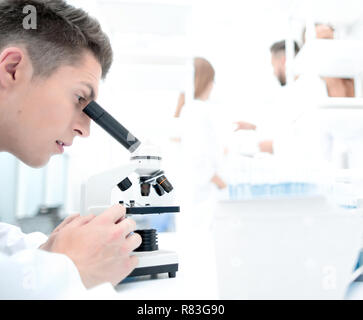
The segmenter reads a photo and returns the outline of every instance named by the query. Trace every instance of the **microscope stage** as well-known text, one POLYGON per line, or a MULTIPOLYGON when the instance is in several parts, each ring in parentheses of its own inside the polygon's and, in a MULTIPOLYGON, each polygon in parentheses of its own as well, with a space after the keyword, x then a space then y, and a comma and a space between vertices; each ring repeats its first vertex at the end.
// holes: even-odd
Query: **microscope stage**
POLYGON ((171 213, 175 213, 180 212, 180 207, 178 206, 142 206, 140 207, 126 207, 126 214, 132 215, 135 214, 154 214, 171 213))

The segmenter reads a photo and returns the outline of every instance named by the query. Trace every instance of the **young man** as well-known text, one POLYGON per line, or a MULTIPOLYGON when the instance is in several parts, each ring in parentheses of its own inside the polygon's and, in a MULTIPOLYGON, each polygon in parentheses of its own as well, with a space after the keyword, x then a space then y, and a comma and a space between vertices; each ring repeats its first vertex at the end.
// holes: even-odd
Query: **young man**
MULTIPOLYGON (((286 53, 285 42, 286 41, 282 40, 271 45, 270 49, 271 57, 271 64, 273 68, 274 75, 277 79, 281 86, 286 86, 286 53)), ((265 152, 273 154, 274 150, 273 149, 273 140, 264 140, 259 142, 258 147, 261 152, 265 152)), ((236 122, 237 126, 236 131, 241 130, 256 130, 257 126, 253 124, 243 121, 236 122)), ((299 51, 300 49, 297 43, 294 40, 294 46, 295 56, 299 51)))
MULTIPOLYGON (((38 167, 45 165, 51 156, 63 152, 64 147, 70 147, 75 137, 87 137, 90 133, 90 120, 82 111, 89 101, 97 98, 99 81, 105 77, 112 63, 112 51, 108 38, 102 31, 97 21, 87 15, 83 10, 74 8, 61 0, 0 0, 0 150, 12 153, 29 166, 38 167), (24 28, 25 6, 32 8, 36 14, 36 28, 24 28)), ((52 232, 49 238, 38 234, 24 235, 18 228, 4 223, 0 223, 0 298, 49 298, 66 297, 69 292, 90 288, 106 282, 116 285, 132 271, 137 264, 137 258, 131 255, 132 251, 140 245, 141 239, 138 234, 131 234, 135 227, 135 222, 129 218, 125 219, 125 209, 117 203, 99 216, 90 215, 86 216, 74 215, 68 218, 52 232)))

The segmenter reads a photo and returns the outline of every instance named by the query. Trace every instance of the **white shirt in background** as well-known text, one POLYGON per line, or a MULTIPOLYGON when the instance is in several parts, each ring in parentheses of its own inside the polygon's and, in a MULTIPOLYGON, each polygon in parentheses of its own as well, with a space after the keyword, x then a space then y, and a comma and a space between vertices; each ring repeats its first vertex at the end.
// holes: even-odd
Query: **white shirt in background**
POLYGON ((221 167, 221 163, 223 155, 222 147, 220 146, 212 118, 212 111, 213 105, 207 101, 194 100, 185 105, 182 110, 180 119, 181 137, 181 152, 182 164, 180 170, 181 183, 179 192, 183 201, 185 216, 189 214, 194 226, 201 226, 208 227, 212 217, 212 209, 215 202, 221 195, 221 191, 217 187, 211 180, 216 173, 223 179, 221 167))
POLYGON ((290 158, 296 160, 300 159, 303 161, 311 161, 311 163, 322 160, 325 141, 325 134, 322 132, 316 116, 316 101, 328 97, 327 87, 325 81, 318 76, 306 75, 301 75, 296 81, 282 89, 280 98, 276 103, 280 105, 276 109, 277 114, 281 120, 276 125, 276 129, 273 139, 274 154, 279 157, 290 158))

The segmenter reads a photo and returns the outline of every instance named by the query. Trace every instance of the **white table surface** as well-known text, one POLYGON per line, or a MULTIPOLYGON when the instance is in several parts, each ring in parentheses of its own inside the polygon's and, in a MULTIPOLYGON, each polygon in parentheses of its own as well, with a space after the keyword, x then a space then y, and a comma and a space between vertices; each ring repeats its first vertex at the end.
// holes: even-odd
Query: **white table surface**
POLYGON ((179 270, 176 274, 176 278, 169 278, 167 273, 158 275, 157 278, 148 276, 135 277, 131 279, 127 279, 116 287, 120 299, 141 299, 145 300, 156 299, 170 299, 174 300, 185 299, 218 299, 215 263, 212 242, 205 236, 198 234, 193 237, 191 233, 185 236, 179 233, 159 233, 159 249, 172 250, 177 252, 179 263, 179 270))
MULTIPOLYGON (((212 238, 206 234, 196 234, 193 236, 191 232, 188 236, 176 233, 159 233, 159 248, 176 251, 178 253, 179 265, 179 270, 176 274, 176 278, 169 278, 167 273, 158 275, 157 277, 144 276, 127 279, 116 287, 119 299, 126 300, 166 300, 164 299, 178 300, 185 299, 198 300, 208 299, 213 300, 219 298, 218 293, 217 278, 212 238)), ((358 300, 363 299, 363 282, 355 282, 350 285, 346 295, 346 299, 358 300)))

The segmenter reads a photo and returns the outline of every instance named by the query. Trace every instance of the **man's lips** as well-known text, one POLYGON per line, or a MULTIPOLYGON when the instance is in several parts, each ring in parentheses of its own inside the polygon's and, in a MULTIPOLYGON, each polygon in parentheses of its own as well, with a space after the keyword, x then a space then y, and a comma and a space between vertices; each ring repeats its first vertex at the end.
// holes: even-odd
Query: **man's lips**
POLYGON ((66 143, 60 140, 56 140, 56 142, 59 152, 62 153, 64 152, 64 147, 66 146, 70 146, 73 144, 71 143, 66 143))
POLYGON ((70 146, 73 144, 71 143, 66 143, 61 140, 56 140, 56 143, 61 146, 70 146))

